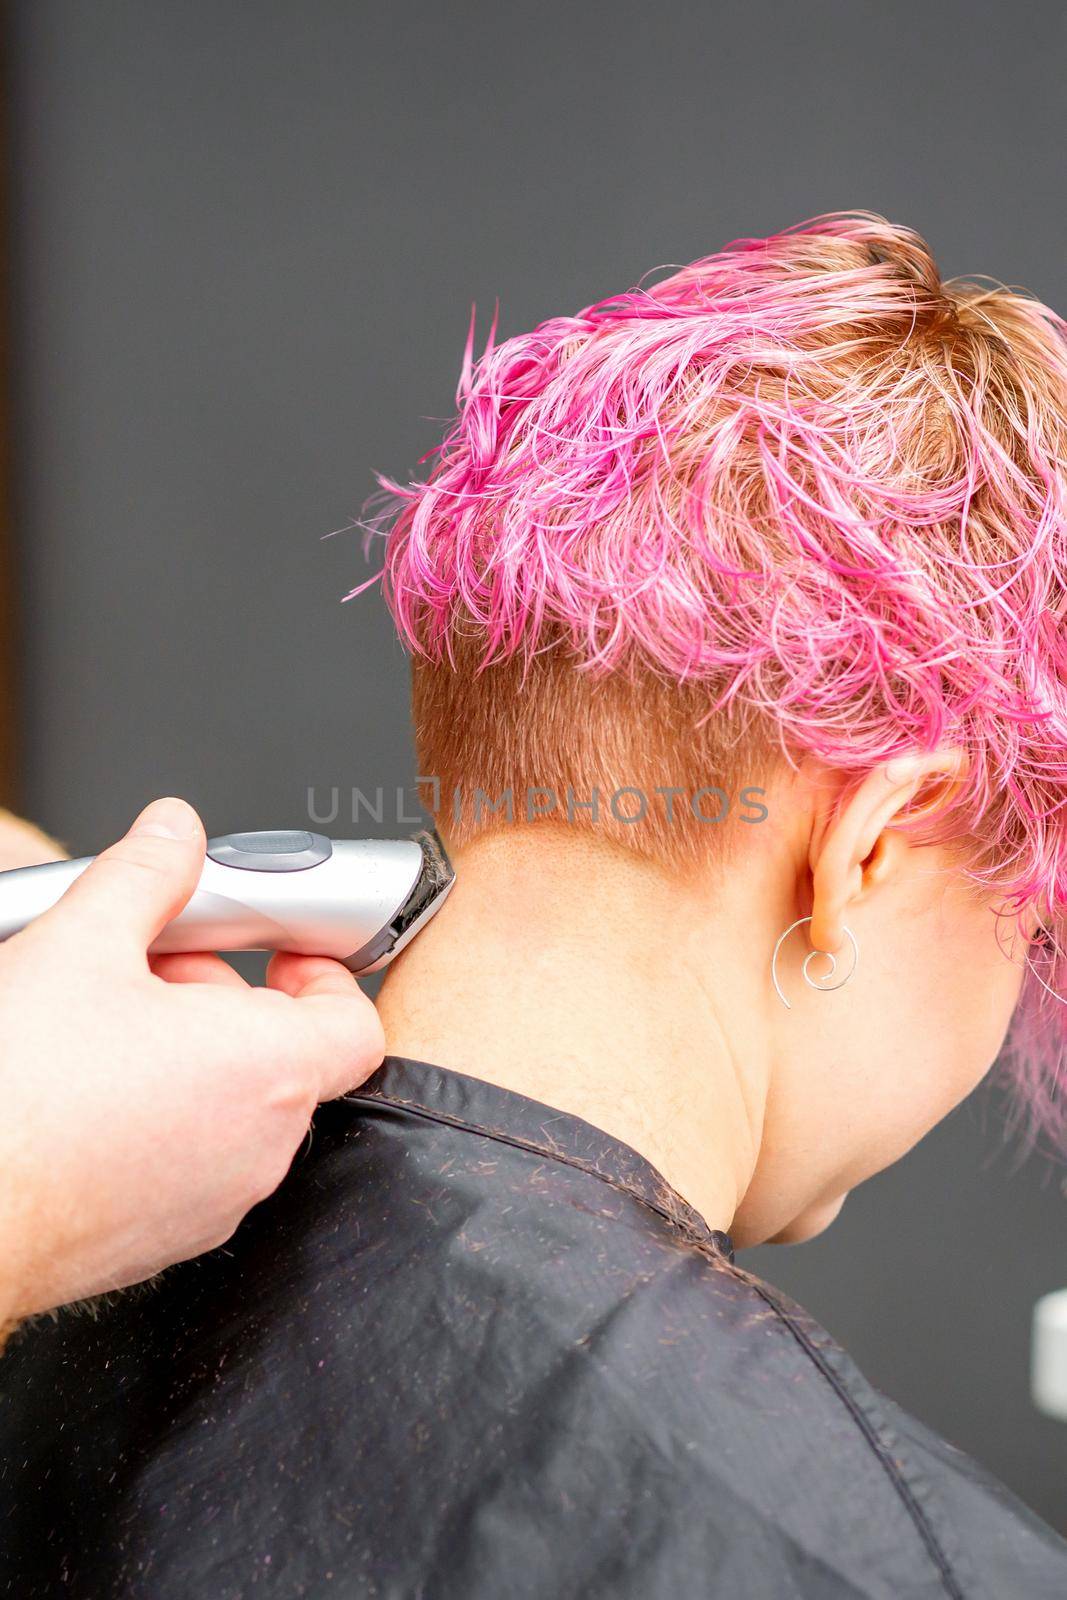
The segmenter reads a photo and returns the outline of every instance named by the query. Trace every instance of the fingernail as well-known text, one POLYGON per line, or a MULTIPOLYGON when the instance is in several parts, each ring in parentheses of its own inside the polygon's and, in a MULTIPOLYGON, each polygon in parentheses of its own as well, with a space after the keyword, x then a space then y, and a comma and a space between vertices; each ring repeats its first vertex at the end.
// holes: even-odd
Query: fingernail
POLYGON ((146 835, 177 840, 188 840, 198 832, 200 825, 198 815, 184 800, 168 797, 153 802, 143 810, 129 830, 131 835, 146 835))

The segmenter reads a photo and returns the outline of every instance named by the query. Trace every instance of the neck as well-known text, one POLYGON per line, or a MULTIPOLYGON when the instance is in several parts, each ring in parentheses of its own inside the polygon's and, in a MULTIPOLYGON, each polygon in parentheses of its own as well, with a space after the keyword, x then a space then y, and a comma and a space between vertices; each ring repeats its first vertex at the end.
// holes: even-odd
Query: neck
POLYGON ((699 872, 673 873, 576 828, 542 825, 488 832, 454 854, 457 883, 440 913, 389 969, 378 999, 389 1052, 435 1063, 524 1094, 594 1124, 643 1154, 712 1227, 728 1230, 756 1163, 768 1086, 766 1041, 759 1034, 758 975, 724 930, 746 925, 728 874, 716 874, 713 889, 699 872))

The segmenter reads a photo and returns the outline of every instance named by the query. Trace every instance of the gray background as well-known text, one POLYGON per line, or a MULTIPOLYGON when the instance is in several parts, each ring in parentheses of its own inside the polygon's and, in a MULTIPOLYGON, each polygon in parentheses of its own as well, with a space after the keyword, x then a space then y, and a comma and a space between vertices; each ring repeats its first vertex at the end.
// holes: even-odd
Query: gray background
MULTIPOLYGON (((472 298, 486 320, 497 295, 504 334, 630 285, 642 272, 835 208, 875 208, 926 233, 946 272, 985 271, 1065 308, 1063 5, 865 4, 489 5, 33 0, 12 11, 16 505, 23 599, 24 809, 80 852, 112 838, 149 796, 176 790, 199 804, 211 831, 302 822, 309 787, 411 783, 405 666, 376 592, 344 607, 339 598, 369 572, 355 535, 321 538, 357 516, 376 467, 407 474, 450 409, 472 298)), ((1067 1214, 1058 1174, 1034 1163, 1014 1173, 990 1100, 976 1098, 898 1168, 867 1186, 820 1243, 748 1258, 829 1324, 876 1383, 983 1460, 1062 1529, 1067 1529, 1067 1427, 1037 1417, 1027 1401, 1028 1322, 1035 1295, 1067 1283, 1067 1214)))

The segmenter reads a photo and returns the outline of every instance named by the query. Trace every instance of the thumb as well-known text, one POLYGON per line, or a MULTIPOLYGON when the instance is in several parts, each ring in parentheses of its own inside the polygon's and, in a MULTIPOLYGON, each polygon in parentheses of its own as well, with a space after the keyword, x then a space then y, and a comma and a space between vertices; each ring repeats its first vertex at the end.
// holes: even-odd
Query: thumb
POLYGON ((98 856, 72 885, 45 919, 50 929, 88 942, 136 949, 142 956, 166 924, 182 909, 196 888, 203 866, 206 843, 203 826, 195 810, 181 799, 167 798, 155 801, 145 808, 123 838, 98 856))

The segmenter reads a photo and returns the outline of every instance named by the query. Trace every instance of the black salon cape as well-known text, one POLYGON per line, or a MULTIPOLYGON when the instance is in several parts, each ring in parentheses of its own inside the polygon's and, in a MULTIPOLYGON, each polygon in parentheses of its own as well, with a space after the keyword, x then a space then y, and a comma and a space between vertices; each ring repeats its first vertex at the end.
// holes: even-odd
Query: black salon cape
POLYGON ((873 1392, 829 1336, 781 1294, 733 1266, 729 1239, 709 1231, 636 1152, 577 1119, 465 1076, 393 1057, 357 1095, 319 1111, 312 1140, 280 1191, 252 1214, 228 1246, 91 1316, 68 1314, 19 1333, 0 1362, 0 1596, 101 1600, 234 1600, 248 1596, 425 1600, 747 1600, 1067 1597, 1067 1547, 972 1463, 873 1392))

